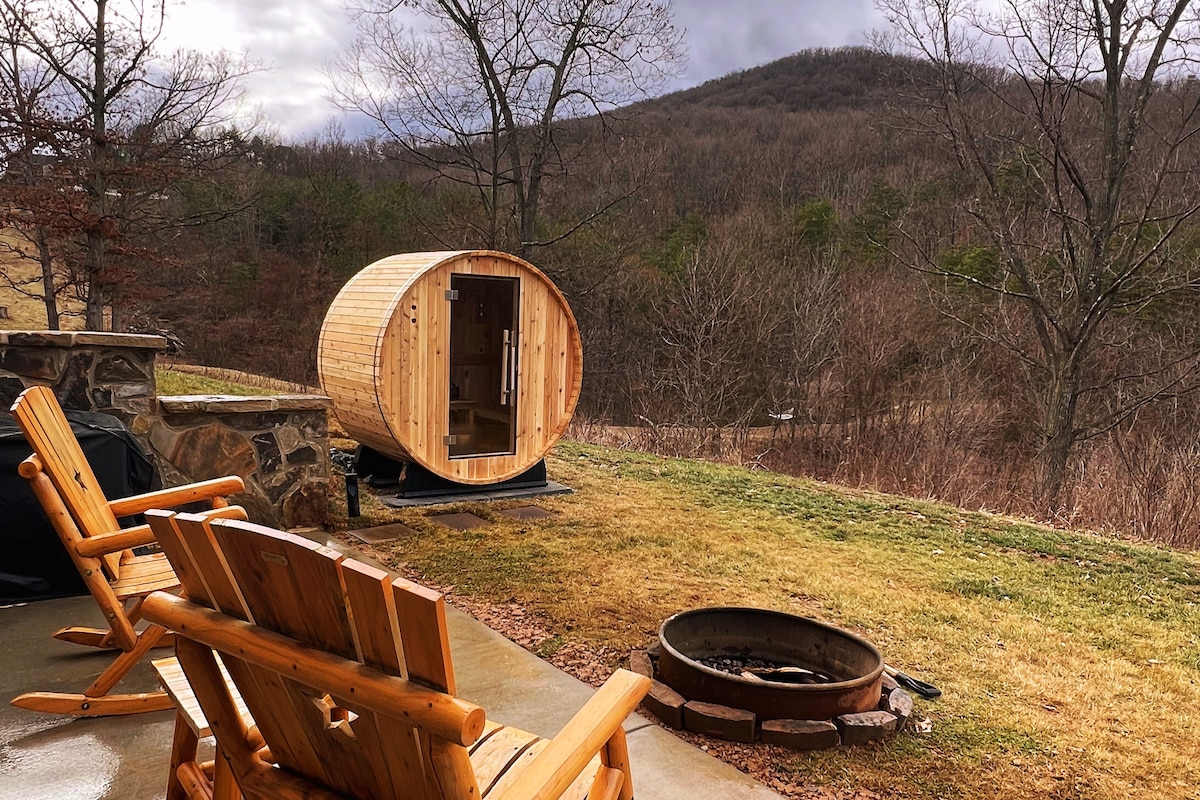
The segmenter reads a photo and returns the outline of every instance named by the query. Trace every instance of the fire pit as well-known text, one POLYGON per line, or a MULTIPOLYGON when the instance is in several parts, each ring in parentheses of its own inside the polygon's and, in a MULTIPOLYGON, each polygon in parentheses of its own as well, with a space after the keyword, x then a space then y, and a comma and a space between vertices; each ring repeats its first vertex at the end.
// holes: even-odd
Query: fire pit
POLYGON ((808 618, 763 609, 731 607, 689 610, 668 618, 660 627, 658 644, 649 651, 635 651, 631 658, 632 667, 655 679, 643 707, 672 727, 743 742, 762 741, 806 750, 875 740, 902 728, 912 710, 912 698, 884 675, 883 658, 872 644, 853 634, 808 618))
POLYGON ((880 701, 883 660, 876 648, 856 635, 810 619, 765 609, 721 607, 691 610, 670 617, 661 625, 659 667, 663 682, 687 698, 744 709, 755 713, 760 720, 781 719, 829 720, 841 715, 875 709, 880 701))

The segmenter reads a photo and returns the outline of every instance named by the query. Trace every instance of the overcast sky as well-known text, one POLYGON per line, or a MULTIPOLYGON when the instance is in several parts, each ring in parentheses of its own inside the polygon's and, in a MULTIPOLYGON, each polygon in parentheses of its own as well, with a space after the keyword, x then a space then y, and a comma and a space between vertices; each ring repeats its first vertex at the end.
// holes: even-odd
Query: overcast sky
MULTIPOLYGON (((353 33, 340 0, 186 0, 181 4, 168 2, 167 46, 213 51, 223 49, 244 53, 266 68, 247 82, 247 102, 259 106, 283 138, 302 137, 318 132, 341 113, 326 100, 327 89, 321 69, 349 44, 353 33)), ((756 66, 808 48, 863 44, 867 32, 881 26, 881 21, 870 0, 675 0, 676 24, 685 30, 690 60, 676 88, 686 88, 734 71, 756 66)), ((346 126, 352 134, 358 126, 351 122, 346 126)))

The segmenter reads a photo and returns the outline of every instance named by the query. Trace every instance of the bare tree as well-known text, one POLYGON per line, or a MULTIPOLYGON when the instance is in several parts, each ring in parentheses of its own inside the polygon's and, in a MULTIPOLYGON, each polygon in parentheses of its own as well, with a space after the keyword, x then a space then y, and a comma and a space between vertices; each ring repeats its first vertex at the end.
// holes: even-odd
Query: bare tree
POLYGON ((213 158, 215 135, 226 121, 247 66, 226 53, 210 57, 186 50, 163 56, 158 46, 167 10, 164 1, 123 0, 0 0, 0 13, 12 23, 13 56, 20 72, 50 77, 42 95, 47 115, 40 122, 42 155, 54 157, 47 171, 69 179, 64 190, 78 192, 81 201, 63 205, 79 242, 71 266, 77 268, 79 288, 86 304, 87 327, 103 329, 105 306, 111 307, 118 324, 120 295, 134 284, 136 273, 129 263, 143 253, 129 236, 137 225, 160 228, 173 223, 166 219, 168 191, 201 161, 213 158))
POLYGON ((1162 343, 1176 336, 1174 311, 1200 288, 1196 249, 1184 239, 1200 203, 1200 160, 1195 141, 1200 128, 1200 91, 1191 77, 1200 44, 1200 22, 1188 0, 1063 0, 1059 2, 1004 0, 999 5, 968 0, 876 0, 892 24, 882 43, 893 53, 918 58, 919 104, 910 121, 948 146, 957 166, 953 210, 927 226, 912 214, 901 228, 911 247, 901 256, 936 278, 947 311, 977 333, 1005 347, 1023 364, 1035 409, 1038 470, 1034 501, 1054 512, 1063 501, 1070 461, 1078 442, 1105 431, 1148 402, 1190 388, 1198 352, 1190 346, 1138 347, 1150 337, 1162 343))
POLYGON ((52 252, 52 228, 57 217, 55 209, 64 203, 62 187, 55 187, 41 174, 39 157, 52 149, 55 141, 48 96, 54 84, 54 76, 51 71, 25 57, 22 45, 22 22, 27 2, 19 3, 22 14, 5 15, 0 21, 0 171, 4 190, 0 198, 0 225, 12 232, 12 237, 0 241, 0 246, 11 256, 39 264, 39 275, 27 280, 7 273, 3 277, 9 288, 25 296, 40 298, 44 304, 48 329, 59 329, 58 294, 66 288, 56 274, 52 252))
MULTIPOLYGON (((683 59, 681 32, 673 26, 671 0, 358 0, 353 6, 359 34, 352 48, 339 60, 330 76, 338 102, 371 118, 408 159, 470 189, 485 212, 475 232, 489 246, 497 246, 511 224, 521 253, 546 242, 537 229, 544 182, 569 170, 575 160, 604 146, 613 110, 649 96, 675 74, 683 59), (599 116, 591 125, 563 126, 562 120, 599 116), (424 29, 419 34, 406 20, 424 29)), ((596 198, 591 213, 553 238, 561 238, 613 204, 620 193, 596 198)))

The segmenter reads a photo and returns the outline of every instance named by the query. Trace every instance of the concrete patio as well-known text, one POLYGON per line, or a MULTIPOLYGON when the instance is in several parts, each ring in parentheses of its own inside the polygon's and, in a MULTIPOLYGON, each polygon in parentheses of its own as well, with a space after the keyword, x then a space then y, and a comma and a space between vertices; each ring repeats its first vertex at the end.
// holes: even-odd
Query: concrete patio
MULTIPOLYGON (((10 699, 25 691, 76 691, 104 668, 111 657, 49 638, 53 632, 65 624, 99 624, 99 614, 90 596, 0 608, 3 645, 0 651, 0 797, 27 800, 149 800, 163 797, 174 718, 170 711, 124 717, 82 719, 33 713, 9 706, 10 699)), ((449 626, 460 696, 481 705, 491 718, 551 737, 587 699, 593 689, 462 613, 450 608, 449 626)), ((770 800, 780 796, 640 716, 626 720, 636 793, 639 797, 686 800, 698 797, 719 797, 723 800, 770 800)), ((150 691, 156 684, 147 660, 122 685, 124 691, 150 691)))

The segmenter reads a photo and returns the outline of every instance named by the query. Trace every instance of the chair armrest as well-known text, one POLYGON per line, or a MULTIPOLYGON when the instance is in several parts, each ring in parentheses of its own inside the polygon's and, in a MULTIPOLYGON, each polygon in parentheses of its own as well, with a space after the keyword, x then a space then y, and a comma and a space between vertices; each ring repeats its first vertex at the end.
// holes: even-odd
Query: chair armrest
POLYGON ((193 502, 244 492, 244 481, 241 477, 230 476, 162 490, 111 501, 107 504, 114 515, 119 518, 141 513, 156 508, 167 509, 193 502))
POLYGON ((575 715, 545 749, 537 755, 515 780, 499 794, 489 794, 489 800, 528 800, 532 798, 557 798, 565 791, 590 761, 621 726, 627 716, 636 708, 651 686, 651 679, 619 668, 575 715))
POLYGON ((141 525, 106 533, 93 535, 79 541, 75 546, 77 553, 83 557, 95 558, 154 543, 156 539, 148 525, 141 525))
MULTIPOLYGON (((148 545, 156 542, 156 538, 149 525, 140 525, 116 531, 85 537, 75 545, 76 552, 83 557, 93 558, 123 551, 127 549, 148 545)), ((221 508, 212 509, 201 513, 204 517, 246 520, 248 515, 241 506, 226 506, 221 508)))

